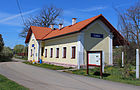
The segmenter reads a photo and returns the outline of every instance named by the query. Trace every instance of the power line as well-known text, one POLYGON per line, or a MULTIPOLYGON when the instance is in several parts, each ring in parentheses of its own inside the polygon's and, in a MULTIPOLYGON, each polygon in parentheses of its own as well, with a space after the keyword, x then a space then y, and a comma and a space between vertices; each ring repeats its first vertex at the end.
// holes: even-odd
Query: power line
POLYGON ((20 5, 19 0, 16 0, 17 4, 21 17, 21 18, 23 22, 23 24, 25 24, 24 17, 23 17, 20 5))

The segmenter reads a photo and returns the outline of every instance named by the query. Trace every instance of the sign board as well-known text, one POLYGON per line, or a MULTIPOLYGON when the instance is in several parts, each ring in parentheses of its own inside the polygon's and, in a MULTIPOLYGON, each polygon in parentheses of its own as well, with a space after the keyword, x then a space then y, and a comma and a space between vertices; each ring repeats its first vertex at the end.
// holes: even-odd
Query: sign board
POLYGON ((100 52, 96 52, 98 53, 89 53, 88 57, 89 55, 89 65, 100 65, 100 61, 101 63, 100 59, 101 57, 100 52))
POLYGON ((89 72, 89 66, 93 66, 100 67, 100 75, 102 78, 102 51, 87 51, 87 74, 89 74, 88 70, 89 72))
POLYGON ((91 37, 96 38, 103 38, 103 34, 101 34, 91 33, 91 37))

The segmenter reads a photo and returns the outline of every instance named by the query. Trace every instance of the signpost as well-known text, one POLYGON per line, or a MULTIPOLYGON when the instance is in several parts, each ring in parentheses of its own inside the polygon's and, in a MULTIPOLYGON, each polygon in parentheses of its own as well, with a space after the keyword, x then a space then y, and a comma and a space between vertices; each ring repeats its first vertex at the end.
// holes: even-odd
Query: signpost
POLYGON ((103 74, 102 73, 102 51, 87 51, 87 74, 89 74, 89 66, 93 66, 100 67, 100 74, 101 78, 103 74))
POLYGON ((139 49, 136 49, 136 79, 139 79, 139 49))
POLYGON ((122 67, 124 67, 124 52, 122 52, 122 67))

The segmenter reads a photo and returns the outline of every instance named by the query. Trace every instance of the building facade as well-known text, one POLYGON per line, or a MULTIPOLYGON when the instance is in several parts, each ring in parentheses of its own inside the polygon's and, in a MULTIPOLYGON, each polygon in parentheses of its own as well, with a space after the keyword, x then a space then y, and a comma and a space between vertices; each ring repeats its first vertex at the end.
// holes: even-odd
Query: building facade
POLYGON ((104 15, 99 15, 94 17, 93 17, 83 21, 76 23, 75 18, 74 19, 72 25, 64 27, 60 26, 59 25, 59 29, 57 29, 53 28, 53 26, 50 28, 31 26, 28 32, 28 34, 25 42, 28 43, 28 60, 33 61, 34 59, 37 63, 38 62, 40 58, 43 62, 52 64, 76 67, 80 68, 80 66, 86 66, 87 62, 87 56, 88 58, 87 51, 101 51, 102 53, 102 58, 104 62, 102 63, 105 63, 109 65, 113 65, 113 57, 112 59, 113 53, 112 55, 113 50, 113 46, 115 46, 124 45, 125 41, 125 40, 117 30, 102 16, 104 15))

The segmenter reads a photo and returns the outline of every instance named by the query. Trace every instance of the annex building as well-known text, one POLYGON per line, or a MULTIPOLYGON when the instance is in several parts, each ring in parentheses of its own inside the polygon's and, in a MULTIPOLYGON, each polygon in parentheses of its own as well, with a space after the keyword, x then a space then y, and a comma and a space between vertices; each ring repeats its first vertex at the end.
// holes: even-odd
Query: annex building
MULTIPOLYGON (((41 58, 44 63, 56 64, 59 65, 71 66, 80 68, 80 66, 86 66, 87 62, 88 55, 87 54, 88 51, 101 51, 102 53, 102 58, 107 65, 113 65, 113 46, 117 46, 124 45, 126 41, 122 35, 114 28, 104 16, 100 14, 100 15, 84 20, 85 21, 76 22, 76 18, 73 18, 72 21, 72 25, 66 26, 64 28, 62 24, 59 24, 59 28, 58 29, 51 25, 51 28, 45 27, 43 27, 31 26, 28 32, 25 43, 28 43, 28 60, 30 61, 35 60, 37 63, 41 58)), ((94 56, 93 58, 93 62, 97 62, 98 64, 98 60, 94 60, 94 56)), ((99 58, 97 59, 101 58, 98 54, 94 55, 99 58)))

